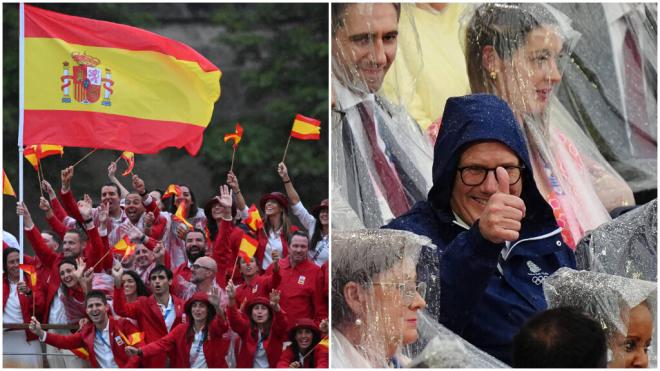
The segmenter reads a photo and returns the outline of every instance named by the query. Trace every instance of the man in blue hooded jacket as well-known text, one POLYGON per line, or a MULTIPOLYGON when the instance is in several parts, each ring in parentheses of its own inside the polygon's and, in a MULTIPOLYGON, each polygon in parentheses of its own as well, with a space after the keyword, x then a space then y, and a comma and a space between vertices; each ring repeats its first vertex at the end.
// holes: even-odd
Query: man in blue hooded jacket
POLYGON ((559 267, 575 267, 575 255, 564 243, 551 209, 537 189, 524 136, 509 106, 497 96, 477 94, 448 99, 443 117, 443 123, 435 147, 433 169, 433 186, 429 192, 427 201, 418 202, 410 211, 391 222, 385 227, 411 231, 431 238, 436 247, 423 252, 418 275, 431 284, 431 289, 427 298, 429 311, 443 324, 476 346, 509 364, 512 339, 528 317, 547 308, 541 283, 559 267))

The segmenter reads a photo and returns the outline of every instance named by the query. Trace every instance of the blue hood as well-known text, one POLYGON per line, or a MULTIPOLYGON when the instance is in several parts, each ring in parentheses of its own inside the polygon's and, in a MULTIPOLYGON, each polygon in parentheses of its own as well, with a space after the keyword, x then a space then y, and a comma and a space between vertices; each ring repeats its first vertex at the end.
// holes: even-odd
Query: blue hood
POLYGON ((452 97, 447 100, 444 113, 442 117, 442 126, 434 148, 434 159, 432 173, 433 185, 428 195, 428 200, 436 210, 442 214, 451 215, 451 209, 449 203, 460 157, 462 153, 470 144, 486 141, 499 141, 514 151, 526 168, 523 172, 523 187, 521 197, 525 203, 527 211, 525 219, 554 221, 552 210, 538 190, 535 183, 530 159, 525 138, 520 126, 508 104, 496 96, 487 94, 474 94, 461 97, 452 97))

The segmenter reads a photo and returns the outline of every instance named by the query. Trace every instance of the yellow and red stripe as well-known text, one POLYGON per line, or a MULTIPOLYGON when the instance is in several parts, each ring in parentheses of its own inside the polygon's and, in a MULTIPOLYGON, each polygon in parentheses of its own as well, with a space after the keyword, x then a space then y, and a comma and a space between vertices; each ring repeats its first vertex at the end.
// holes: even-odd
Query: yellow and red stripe
POLYGON ((174 220, 185 224, 188 228, 193 229, 193 226, 186 220, 187 218, 188 211, 186 207, 186 202, 185 200, 181 200, 177 209, 174 216, 172 217, 174 220))
POLYGON ((121 158, 125 160, 127 167, 127 168, 122 174, 122 176, 125 176, 131 173, 134 166, 134 153, 129 151, 125 151, 121 153, 121 158))
POLYGON ((161 197, 162 200, 166 199, 174 195, 176 199, 177 198, 181 196, 182 192, 179 186, 174 184, 170 184, 167 188, 163 195, 161 197))
POLYGON ((237 123, 235 128, 235 132, 233 133, 225 134, 224 139, 225 143, 232 139, 233 142, 233 147, 236 149, 242 138, 243 133, 243 129, 240 125, 240 123, 237 123))
POLYGON ((3 168, 3 185, 2 187, 3 195, 7 195, 11 196, 16 197, 16 194, 12 186, 9 181, 8 177, 7 177, 5 172, 3 168))
POLYGON ((36 287, 37 281, 37 276, 36 269, 34 265, 26 264, 19 264, 19 268, 29 275, 30 276, 31 284, 33 288, 36 287))
POLYGON ((244 223, 254 232, 263 227, 263 222, 260 215, 259 211, 256 206, 252 204, 248 211, 248 216, 245 220, 244 223))
POLYGON ((27 161, 33 166, 36 171, 38 171, 40 160, 48 156, 57 155, 63 156, 63 146, 59 145, 47 144, 38 144, 36 145, 30 145, 24 148, 24 156, 27 161))
POLYGON ((201 146, 203 132, 210 121, 215 102, 219 99, 221 70, 189 46, 148 31, 125 25, 61 14, 25 5, 25 115, 24 138, 26 144, 54 142, 69 146, 126 150, 136 153, 155 153, 166 146, 183 147, 194 156, 201 146), (76 101, 74 68, 79 67, 72 57, 73 53, 85 54, 99 62, 96 66, 102 74, 101 99, 106 90, 111 93, 106 106, 100 100, 87 104, 76 101), (64 87, 71 91, 69 103, 62 101, 64 87))
POLYGON ((136 244, 132 243, 128 237, 129 236, 125 236, 117 242, 114 246, 113 251, 127 257, 129 257, 135 253, 136 249, 136 244))
POLYGON ((293 125, 290 136, 297 139, 306 140, 320 140, 320 122, 321 121, 298 114, 297 114, 294 120, 293 125))
POLYGON ((242 238, 239 249, 238 254, 248 265, 257 250, 258 245, 258 241, 250 236, 246 234, 242 238))

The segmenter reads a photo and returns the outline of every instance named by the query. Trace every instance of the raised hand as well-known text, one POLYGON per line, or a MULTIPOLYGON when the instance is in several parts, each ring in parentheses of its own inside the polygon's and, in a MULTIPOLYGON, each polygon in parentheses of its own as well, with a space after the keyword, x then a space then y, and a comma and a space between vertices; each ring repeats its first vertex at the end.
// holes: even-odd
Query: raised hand
POLYGON ((77 331, 78 332, 80 332, 83 328, 85 326, 89 323, 90 323, 89 319, 86 317, 82 317, 78 322, 79 327, 77 331))
POLYGON ((120 230, 123 234, 128 235, 128 236, 132 242, 139 242, 143 239, 144 234, 139 228, 129 223, 125 223, 127 224, 121 224, 120 226, 120 230))
POLYGON ((220 300, 219 296, 220 292, 218 287, 212 287, 211 292, 208 296, 209 302, 215 309, 216 307, 216 312, 221 312, 219 305, 220 300))
POLYGON ((116 179, 116 175, 117 166, 115 162, 113 160, 109 165, 107 171, 108 169, 108 178, 112 181, 114 181, 116 179))
POLYGON ((41 185, 42 190, 48 194, 50 199, 52 199, 56 198, 56 194, 55 194, 54 190, 49 182, 45 180, 42 180, 41 185))
POLYGON ((181 223, 179 223, 176 229, 177 238, 184 239, 186 232, 187 234, 188 228, 185 224, 181 223))
POLYGON ((237 178, 234 173, 232 171, 228 172, 226 183, 230 186, 232 190, 236 193, 240 192, 239 183, 237 178))
POLYGON ((146 212, 144 218, 144 225, 145 229, 149 229, 152 227, 155 220, 155 216, 154 216, 153 212, 149 211, 150 212, 146 212))
POLYGON ((85 293, 89 292, 92 288, 93 279, 94 277, 94 273, 92 268, 88 268, 90 269, 85 270, 82 276, 81 285, 82 286, 85 293))
POLYGON ((232 280, 229 280, 228 284, 227 285, 226 290, 230 303, 234 303, 235 301, 236 289, 234 285, 232 280))
POLYGON ((112 275, 114 279, 115 287, 119 288, 121 287, 122 283, 121 279, 124 272, 122 265, 117 263, 113 266, 112 271, 112 275))
POLYGON ((72 178, 74 174, 74 166, 70 166, 61 171, 61 183, 62 181, 61 190, 64 194, 65 193, 69 191, 72 178))
POLYGON ((26 229, 30 229, 32 228, 34 224, 31 218, 29 211, 24 202, 17 202, 17 215, 22 215, 24 219, 24 224, 26 229))
POLYGON ((270 296, 270 302, 273 307, 274 311, 279 311, 280 309, 279 305, 281 292, 279 290, 273 289, 272 289, 269 296, 270 296))
POLYGON ((159 262, 162 264, 164 264, 165 249, 163 244, 162 241, 157 241, 156 246, 153 250, 154 257, 154 261, 159 262))
POLYGON ((496 168, 496 177, 498 181, 498 191, 490 197, 479 219, 479 229, 481 234, 485 239, 498 244, 507 241, 516 241, 519 237, 519 233, 521 226, 521 222, 525 215, 526 208, 523 200, 515 195, 510 194, 509 175, 503 167, 496 168))
POLYGON ((85 271, 86 265, 83 258, 79 256, 76 260, 77 267, 75 271, 73 273, 77 280, 82 284, 84 271, 85 271))
POLYGON ((277 170, 279 175, 283 181, 289 181, 290 179, 286 165, 285 166, 284 162, 280 162, 278 165, 278 169, 277 170))
POLYGON ((86 199, 89 197, 87 194, 83 201, 78 203, 78 208, 80 213, 84 220, 86 220, 91 219, 92 215, 92 207, 91 202, 87 202, 92 200, 90 199, 86 199))
POLYGON ((17 285, 17 288, 18 292, 25 294, 27 294, 28 290, 27 285, 25 281, 19 281, 17 285))
POLYGON ((108 220, 109 212, 109 203, 105 202, 102 202, 99 206, 98 211, 99 225, 101 226, 105 226, 106 221, 108 220))
POLYGON ((40 197, 39 207, 42 211, 47 212, 51 209, 51 207, 49 201, 44 197, 40 197))

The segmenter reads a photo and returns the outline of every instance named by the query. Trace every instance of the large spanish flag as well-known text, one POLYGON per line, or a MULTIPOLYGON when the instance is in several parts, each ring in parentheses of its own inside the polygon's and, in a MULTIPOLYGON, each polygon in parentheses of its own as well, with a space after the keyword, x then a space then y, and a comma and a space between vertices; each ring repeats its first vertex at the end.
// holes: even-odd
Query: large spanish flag
POLYGON ((192 156, 201 148, 203 132, 211 118, 214 105, 220 95, 220 69, 187 45, 135 27, 61 14, 25 5, 25 107, 24 144, 55 143, 66 146, 114 149, 142 154, 155 153, 166 147, 184 147, 192 156))

